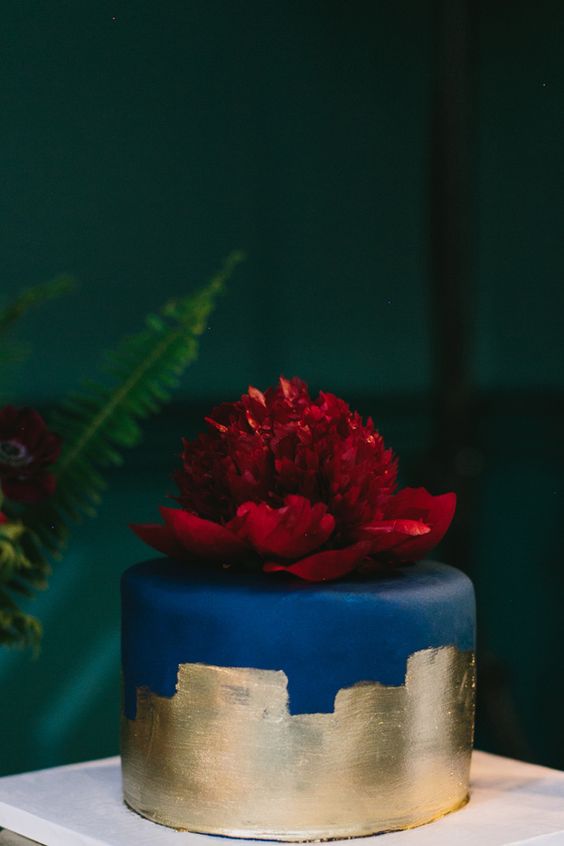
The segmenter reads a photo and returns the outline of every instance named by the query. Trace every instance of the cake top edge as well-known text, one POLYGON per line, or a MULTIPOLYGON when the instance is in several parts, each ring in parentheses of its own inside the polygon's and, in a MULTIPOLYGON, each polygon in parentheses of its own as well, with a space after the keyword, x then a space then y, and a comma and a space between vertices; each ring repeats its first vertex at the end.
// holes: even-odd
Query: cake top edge
POLYGON ((146 559, 129 567, 122 573, 122 580, 142 583, 150 590, 176 591, 212 588, 224 592, 249 590, 264 595, 310 592, 361 594, 367 593, 398 594, 406 589, 437 590, 442 593, 448 586, 474 591, 469 577, 460 570, 450 565, 429 559, 388 569, 377 576, 351 572, 347 577, 334 581, 312 583, 296 579, 282 571, 272 578, 266 578, 259 572, 241 571, 227 575, 218 567, 210 567, 207 562, 189 563, 167 557, 146 559))

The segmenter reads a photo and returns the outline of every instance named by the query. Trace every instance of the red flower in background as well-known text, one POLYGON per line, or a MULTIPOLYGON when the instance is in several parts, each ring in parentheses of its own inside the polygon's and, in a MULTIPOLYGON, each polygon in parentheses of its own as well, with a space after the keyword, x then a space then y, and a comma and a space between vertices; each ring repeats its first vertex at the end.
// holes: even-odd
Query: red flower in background
POLYGON ((53 493, 55 489, 55 478, 49 471, 49 466, 57 460, 60 452, 60 441, 59 436, 49 431, 42 417, 33 408, 18 408, 9 405, 0 409, 0 479, 2 491, 7 498, 32 504, 53 493))
POLYGON ((260 562, 265 572, 284 570, 311 581, 336 579, 358 568, 366 571, 384 565, 421 559, 441 540, 452 520, 456 499, 453 492, 435 497, 422 488, 396 490, 397 462, 369 418, 366 423, 343 400, 322 391, 314 401, 302 380, 280 378, 279 384, 263 393, 252 386, 239 401, 218 406, 207 419, 208 430, 193 441, 184 440, 183 467, 175 473, 181 509, 161 508, 164 523, 132 526, 142 540, 171 557, 227 563, 260 562))

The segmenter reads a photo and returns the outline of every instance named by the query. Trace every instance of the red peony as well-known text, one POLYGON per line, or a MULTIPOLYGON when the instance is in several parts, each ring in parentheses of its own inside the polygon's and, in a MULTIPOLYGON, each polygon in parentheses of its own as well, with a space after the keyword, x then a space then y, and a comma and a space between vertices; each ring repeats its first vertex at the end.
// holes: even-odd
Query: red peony
POLYGON ((55 488, 55 480, 53 475, 49 473, 49 466, 57 460, 60 452, 60 441, 59 436, 49 431, 42 417, 33 408, 18 408, 9 405, 0 409, 0 478, 2 491, 6 497, 20 502, 33 503, 53 493, 55 488))
POLYGON ((298 379, 280 378, 279 385, 264 392, 252 387, 238 402, 221 404, 206 419, 209 429, 193 441, 184 440, 183 466, 175 475, 181 509, 161 508, 164 524, 139 525, 131 527, 144 542, 171 557, 229 564, 256 564, 266 572, 286 571, 309 581, 334 580, 354 570, 370 571, 385 565, 421 559, 442 539, 453 517, 456 499, 453 493, 433 497, 423 488, 396 489, 397 461, 369 418, 366 423, 341 398, 322 392, 312 401, 306 384, 298 379))

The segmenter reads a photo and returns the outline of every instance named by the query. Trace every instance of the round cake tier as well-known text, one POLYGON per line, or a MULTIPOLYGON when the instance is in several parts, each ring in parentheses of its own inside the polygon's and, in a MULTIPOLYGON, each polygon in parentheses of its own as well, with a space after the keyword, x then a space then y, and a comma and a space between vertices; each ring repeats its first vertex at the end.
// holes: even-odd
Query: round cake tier
POLYGON ((474 708, 474 597, 471 582, 456 569, 430 562, 398 568, 384 577, 356 577, 337 582, 310 585, 285 574, 270 576, 207 569, 159 558, 128 569, 122 581, 124 710, 122 747, 125 800, 143 816, 176 828, 243 837, 288 840, 340 838, 419 825, 461 806, 467 800, 474 708))

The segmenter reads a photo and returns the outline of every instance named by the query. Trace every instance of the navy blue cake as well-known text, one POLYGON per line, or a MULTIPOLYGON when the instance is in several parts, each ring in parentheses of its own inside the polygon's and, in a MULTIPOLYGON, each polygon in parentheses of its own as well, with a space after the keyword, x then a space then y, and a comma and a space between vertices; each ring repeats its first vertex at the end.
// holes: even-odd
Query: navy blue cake
POLYGON ((177 828, 238 836, 298 840, 353 836, 417 825, 461 806, 467 799, 473 721, 475 612, 472 582, 458 570, 432 561, 400 567, 377 580, 359 576, 322 584, 309 584, 284 575, 268 579, 258 573, 229 574, 159 558, 127 569, 122 580, 124 710, 123 745, 125 799, 130 806, 151 819, 177 828))
POLYGON ((278 385, 263 392, 251 387, 238 401, 217 406, 206 419, 208 429, 194 441, 183 441, 182 465, 175 475, 178 507, 160 509, 164 523, 133 526, 140 538, 165 556, 129 568, 122 580, 123 683, 122 756, 124 799, 131 808, 153 821, 179 829, 238 837, 300 841, 351 837, 417 826, 459 808, 468 800, 473 728, 475 675, 474 654, 475 622, 473 587, 465 575, 451 567, 423 560, 446 533, 455 511, 455 493, 433 496, 423 488, 397 488, 397 460, 369 419, 365 422, 341 398, 322 392, 313 400, 304 382, 281 378, 278 385))
POLYGON ((262 575, 249 573, 227 578, 222 571, 192 568, 170 559, 155 559, 134 566, 124 573, 122 587, 124 709, 128 719, 135 719, 137 688, 146 688, 164 698, 175 695, 179 664, 193 663, 283 671, 288 678, 289 708, 291 714, 332 712, 337 691, 368 680, 392 687, 404 684, 408 658, 420 650, 453 647, 464 653, 474 651, 475 627, 474 596, 471 581, 461 572, 446 565, 428 561, 397 569, 380 579, 359 578, 314 585, 287 577, 266 580, 262 575))

